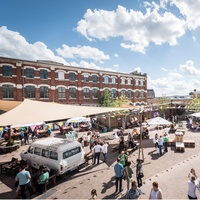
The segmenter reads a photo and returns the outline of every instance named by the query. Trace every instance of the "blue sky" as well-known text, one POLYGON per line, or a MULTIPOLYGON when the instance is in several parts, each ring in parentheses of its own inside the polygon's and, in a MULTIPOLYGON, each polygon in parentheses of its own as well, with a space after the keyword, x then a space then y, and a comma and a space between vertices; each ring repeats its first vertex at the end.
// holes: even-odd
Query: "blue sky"
POLYGON ((200 0, 162 0, 158 1, 126 0, 30 0, 1 0, 0 25, 0 56, 18 58, 32 60, 51 60, 74 66, 89 68, 102 69, 129 73, 135 70, 148 74, 148 88, 152 88, 156 91, 156 96, 169 95, 179 95, 188 94, 195 89, 199 90, 200 80, 200 16, 199 12, 200 8, 200 0))

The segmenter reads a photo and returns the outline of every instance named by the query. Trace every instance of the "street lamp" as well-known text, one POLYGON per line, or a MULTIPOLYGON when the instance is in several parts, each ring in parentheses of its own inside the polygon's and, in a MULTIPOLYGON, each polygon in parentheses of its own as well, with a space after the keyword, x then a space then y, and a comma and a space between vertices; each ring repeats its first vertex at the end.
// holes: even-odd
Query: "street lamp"
POLYGON ((140 141, 139 150, 138 159, 142 161, 143 163, 144 161, 144 154, 142 144, 142 124, 143 120, 142 120, 144 116, 143 117, 144 111, 143 109, 142 112, 140 114, 140 119, 139 117, 140 125, 140 139, 139 137, 140 141))

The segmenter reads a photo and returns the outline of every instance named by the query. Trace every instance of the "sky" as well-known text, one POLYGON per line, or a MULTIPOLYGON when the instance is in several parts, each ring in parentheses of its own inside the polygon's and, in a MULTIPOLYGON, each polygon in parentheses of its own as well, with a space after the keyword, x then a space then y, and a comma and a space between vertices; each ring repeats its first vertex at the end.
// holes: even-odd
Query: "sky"
POLYGON ((133 0, 1 0, 0 25, 0 56, 30 60, 49 60, 59 62, 67 65, 87 68, 129 73, 133 71, 137 71, 148 75, 147 88, 155 90, 156 96, 187 95, 195 89, 199 91, 200 80, 200 0, 157 0, 153 1, 133 0))

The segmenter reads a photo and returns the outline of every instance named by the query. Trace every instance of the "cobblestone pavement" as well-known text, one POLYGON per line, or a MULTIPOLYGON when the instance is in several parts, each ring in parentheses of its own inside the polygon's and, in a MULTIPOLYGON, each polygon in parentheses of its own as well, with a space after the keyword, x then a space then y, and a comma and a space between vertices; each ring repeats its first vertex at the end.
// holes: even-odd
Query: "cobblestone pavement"
MULTIPOLYGON (((169 152, 160 157, 158 155, 154 147, 152 139, 157 131, 161 135, 163 130, 158 131, 150 127, 150 140, 143 140, 143 148, 145 160, 143 164, 143 169, 145 177, 143 179, 143 186, 141 187, 143 194, 141 199, 147 199, 150 191, 152 182, 157 181, 163 192, 164 199, 187 199, 187 176, 191 168, 195 168, 198 176, 200 173, 199 157, 200 159, 200 133, 187 131, 184 137, 186 139, 190 139, 195 141, 195 148, 186 148, 184 153, 175 151, 174 147, 169 147, 169 152)), ((126 191, 126 182, 123 180, 123 192, 120 194, 114 194, 115 188, 114 172, 113 167, 116 161, 118 154, 117 152, 112 152, 111 150, 114 145, 118 143, 118 139, 111 140, 108 140, 109 144, 109 151, 107 164, 101 161, 99 165, 92 165, 90 160, 90 165, 70 173, 61 178, 57 178, 57 185, 42 195, 35 198, 39 199, 88 199, 90 196, 90 192, 94 187, 97 191, 99 199, 111 199, 124 198, 126 191)), ((15 198, 15 191, 13 179, 13 176, 4 175, 0 175, 0 199, 11 198, 15 198)), ((19 156, 20 151, 27 150, 28 146, 22 146, 20 149, 13 153, 0 155, 0 162, 9 161, 13 157, 19 156)), ((129 156, 129 160, 135 162, 138 157, 138 149, 129 156)), ((103 133, 102 135, 112 137, 112 131, 107 133, 103 133)), ((170 138, 174 138, 174 134, 170 134, 170 138)), ((134 163, 132 166, 135 172, 134 163)), ((87 148, 84 149, 87 153, 87 148)), ((200 196, 197 191, 197 195, 200 196)))

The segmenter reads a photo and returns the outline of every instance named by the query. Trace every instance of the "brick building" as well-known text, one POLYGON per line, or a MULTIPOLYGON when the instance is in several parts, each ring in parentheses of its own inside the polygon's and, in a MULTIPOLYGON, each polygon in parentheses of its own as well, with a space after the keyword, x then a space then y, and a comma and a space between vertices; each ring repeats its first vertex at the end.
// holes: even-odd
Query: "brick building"
POLYGON ((4 57, 0 57, 0 99, 9 100, 21 101, 25 98, 33 99, 37 100, 71 104, 92 105, 98 105, 99 102, 98 97, 106 88, 110 90, 113 98, 123 96, 125 96, 129 99, 136 105, 145 105, 147 101, 147 74, 130 74, 107 71, 67 66, 60 63, 49 61, 44 61, 40 60, 36 61, 32 61, 9 58, 4 57))

